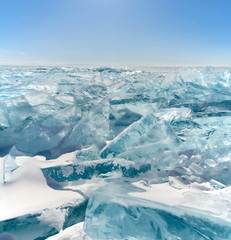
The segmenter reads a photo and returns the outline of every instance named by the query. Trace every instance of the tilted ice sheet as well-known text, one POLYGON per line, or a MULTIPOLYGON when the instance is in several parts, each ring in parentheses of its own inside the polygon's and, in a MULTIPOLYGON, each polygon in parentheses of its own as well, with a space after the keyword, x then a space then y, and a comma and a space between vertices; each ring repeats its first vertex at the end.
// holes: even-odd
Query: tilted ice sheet
POLYGON ((86 213, 84 228, 87 234, 93 239, 142 239, 146 240, 151 239, 155 239, 162 240, 169 239, 173 240, 182 239, 202 240, 207 239, 230 239, 231 233, 231 220, 230 216, 231 205, 229 200, 230 194, 230 189, 225 190, 209 191, 209 185, 200 184, 188 186, 184 188, 178 189, 169 185, 169 183, 161 184, 147 185, 143 182, 134 183, 135 188, 124 182, 117 181, 115 184, 111 184, 95 192, 91 195, 86 213))

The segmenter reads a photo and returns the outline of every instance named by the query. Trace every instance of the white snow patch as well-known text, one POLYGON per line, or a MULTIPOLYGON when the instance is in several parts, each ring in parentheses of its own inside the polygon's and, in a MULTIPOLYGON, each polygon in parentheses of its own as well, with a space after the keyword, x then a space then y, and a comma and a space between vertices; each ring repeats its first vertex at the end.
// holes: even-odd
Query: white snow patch
POLYGON ((85 196, 85 197, 89 197, 92 192, 106 185, 108 183, 104 180, 106 179, 94 178, 89 180, 81 179, 77 180, 79 181, 73 182, 68 182, 66 186, 65 185, 65 189, 82 192, 85 196))
POLYGON ((36 166, 40 168, 45 168, 59 166, 71 164, 76 161, 76 151, 73 152, 67 153, 66 153, 62 155, 56 159, 48 160, 46 160, 46 158, 42 156, 33 156, 35 157, 22 156, 16 157, 16 159, 15 160, 18 165, 27 164, 31 162, 34 166, 36 166))
POLYGON ((46 239, 47 240, 91 240, 90 237, 87 236, 83 229, 83 226, 84 222, 80 222, 80 223, 74 225, 57 234, 46 239))
POLYGON ((68 177, 72 174, 73 170, 73 167, 71 166, 67 166, 62 168, 62 173, 64 177, 68 177))
POLYGON ((24 215, 26 214, 38 212, 48 207, 55 208, 65 204, 78 204, 84 200, 82 196, 78 193, 71 191, 61 191, 55 190, 49 187, 44 176, 42 172, 36 164, 34 165, 29 161, 20 161, 21 167, 17 169, 12 173, 12 177, 10 181, 4 184, 0 184, 0 221, 24 215))
POLYGON ((217 190, 211 190, 208 184, 198 184, 185 185, 185 189, 180 184, 179 188, 173 187, 168 183, 157 184, 153 184, 146 186, 140 181, 132 184, 144 190, 144 192, 132 192, 128 193, 128 195, 139 198, 167 205, 167 206, 186 207, 192 208, 196 210, 201 210, 208 213, 209 212, 211 216, 217 217, 227 221, 231 223, 231 205, 230 201, 231 197, 231 187, 226 188, 217 190))
POLYGON ((63 227, 64 221, 65 223, 65 218, 67 211, 66 209, 54 208, 50 208, 52 209, 44 209, 39 217, 37 217, 39 221, 43 223, 52 227, 56 228, 57 231, 61 231, 63 227))

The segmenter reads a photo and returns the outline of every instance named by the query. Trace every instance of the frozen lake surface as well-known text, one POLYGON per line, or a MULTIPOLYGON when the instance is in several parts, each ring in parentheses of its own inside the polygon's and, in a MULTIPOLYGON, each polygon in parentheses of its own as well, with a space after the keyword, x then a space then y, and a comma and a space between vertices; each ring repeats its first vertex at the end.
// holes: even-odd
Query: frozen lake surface
POLYGON ((0 239, 39 240, 43 239, 96 240, 120 239, 139 240, 208 240, 231 240, 231 70, 227 68, 145 68, 137 67, 132 69, 101 67, 97 68, 0 66, 0 73, 0 239))

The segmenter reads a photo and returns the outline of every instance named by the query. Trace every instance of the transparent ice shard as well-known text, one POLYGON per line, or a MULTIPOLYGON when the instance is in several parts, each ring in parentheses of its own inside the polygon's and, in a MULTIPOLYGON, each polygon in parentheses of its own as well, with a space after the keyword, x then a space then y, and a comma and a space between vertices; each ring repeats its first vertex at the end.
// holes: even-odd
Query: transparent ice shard
POLYGON ((96 160, 99 159, 99 149, 94 145, 90 147, 85 149, 79 150, 76 152, 76 158, 77 162, 82 161, 96 160))
POLYGON ((13 156, 9 155, 8 155, 4 158, 3 162, 4 160, 4 168, 3 172, 4 176, 4 182, 6 182, 10 180, 11 175, 13 171, 19 167, 16 163, 15 160, 15 158, 13 156))
POLYGON ((139 140, 140 137, 148 131, 156 124, 157 124, 158 120, 153 114, 148 115, 142 118, 138 121, 134 123, 127 128, 114 139, 107 145, 102 149, 100 157, 105 158, 110 155, 111 156, 115 156, 123 152, 124 151, 135 142, 139 140))
POLYGON ((137 121, 143 116, 140 114, 130 110, 129 108, 125 108, 124 106, 121 108, 116 108, 111 106, 110 110, 109 121, 110 132, 108 138, 108 139, 112 140, 114 138, 121 132, 130 125, 136 121, 137 121))
POLYGON ((3 177, 3 181, 4 183, 9 181, 11 178, 12 172, 18 168, 19 168, 19 165, 15 160, 17 156, 23 156, 25 153, 19 151, 14 147, 13 146, 8 155, 7 153, 7 155, 3 158, 2 157, 3 165, 2 171, 3 177))

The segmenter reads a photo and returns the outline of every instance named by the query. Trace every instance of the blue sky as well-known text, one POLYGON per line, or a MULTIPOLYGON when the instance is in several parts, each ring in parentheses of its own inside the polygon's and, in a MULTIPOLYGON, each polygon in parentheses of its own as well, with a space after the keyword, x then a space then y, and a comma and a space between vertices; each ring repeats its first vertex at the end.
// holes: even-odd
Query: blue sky
POLYGON ((206 65, 223 66, 231 66, 231 0, 226 0, 0 0, 0 64, 73 64, 114 65, 161 66, 202 66, 206 65))

